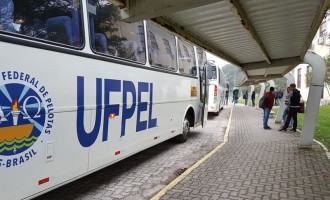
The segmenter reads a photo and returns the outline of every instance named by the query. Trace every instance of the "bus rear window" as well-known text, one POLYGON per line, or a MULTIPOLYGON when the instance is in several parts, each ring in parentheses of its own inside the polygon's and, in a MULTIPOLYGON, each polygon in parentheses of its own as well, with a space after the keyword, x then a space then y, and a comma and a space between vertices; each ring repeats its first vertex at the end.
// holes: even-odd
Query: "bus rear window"
POLYGON ((142 63, 146 62, 145 46, 144 27, 142 22, 130 23, 126 23, 120 20, 120 11, 117 7, 105 0, 88 0, 88 6, 89 26, 91 46, 94 52, 103 54, 122 58, 142 63))
POLYGON ((208 67, 208 71, 210 72, 210 76, 209 74, 208 79, 217 79, 217 72, 216 68, 218 68, 216 66, 212 65, 209 64, 208 67))
POLYGON ((78 47, 82 46, 83 42, 82 38, 82 34, 80 2, 79 0, 46 0, 42 1, 30 0, 0 0, 0 32, 20 34, 39 39, 47 40, 67 45, 78 47))

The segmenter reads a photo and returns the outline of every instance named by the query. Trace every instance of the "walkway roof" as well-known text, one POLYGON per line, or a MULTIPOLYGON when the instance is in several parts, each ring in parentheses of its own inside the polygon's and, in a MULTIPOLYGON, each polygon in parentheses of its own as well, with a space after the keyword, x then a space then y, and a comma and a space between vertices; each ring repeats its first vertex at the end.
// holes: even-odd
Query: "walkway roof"
POLYGON ((200 1, 194 0, 121 0, 108 0, 122 5, 122 14, 124 21, 132 22, 144 19, 151 19, 172 31, 186 38, 214 54, 238 66, 246 73, 247 77, 244 84, 254 84, 276 78, 280 78, 293 69, 296 65, 301 63, 324 17, 329 6, 330 0, 204 0, 200 1))

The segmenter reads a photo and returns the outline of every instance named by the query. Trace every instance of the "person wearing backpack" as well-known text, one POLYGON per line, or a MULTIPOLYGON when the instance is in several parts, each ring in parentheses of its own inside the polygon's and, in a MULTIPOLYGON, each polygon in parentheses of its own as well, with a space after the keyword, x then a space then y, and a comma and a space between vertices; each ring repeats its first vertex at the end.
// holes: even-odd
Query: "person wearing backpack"
POLYGON ((263 111, 264 109, 263 122, 263 128, 266 129, 270 129, 272 128, 268 126, 268 121, 270 113, 274 104, 274 98, 275 100, 274 91, 274 87, 270 87, 270 91, 266 92, 264 96, 265 96, 265 102, 263 102, 264 106, 263 111))
POLYGON ((293 119, 293 126, 291 130, 289 131, 296 132, 297 124, 297 114, 300 108, 300 97, 301 99, 300 91, 296 89, 296 84, 292 83, 291 85, 290 83, 290 88, 291 92, 288 94, 286 98, 289 103, 289 109, 287 117, 284 126, 278 131, 287 131, 287 129, 291 120, 292 117, 293 119))

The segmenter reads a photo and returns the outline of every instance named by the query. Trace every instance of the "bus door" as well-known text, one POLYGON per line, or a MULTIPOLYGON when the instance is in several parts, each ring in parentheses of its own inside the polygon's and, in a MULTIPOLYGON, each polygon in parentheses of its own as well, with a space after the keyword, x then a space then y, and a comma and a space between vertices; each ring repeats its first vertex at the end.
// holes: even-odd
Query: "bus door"
POLYGON ((207 75, 209 74, 207 68, 207 63, 202 64, 204 65, 199 66, 200 74, 199 72, 200 88, 200 101, 202 110, 201 111, 201 122, 203 128, 207 120, 208 108, 208 88, 209 84, 208 77, 207 75))

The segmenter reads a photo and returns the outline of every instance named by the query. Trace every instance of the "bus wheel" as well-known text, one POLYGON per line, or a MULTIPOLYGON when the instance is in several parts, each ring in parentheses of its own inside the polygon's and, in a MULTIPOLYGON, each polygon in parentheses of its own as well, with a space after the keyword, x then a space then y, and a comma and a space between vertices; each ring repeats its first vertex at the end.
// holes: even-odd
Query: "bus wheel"
POLYGON ((175 137, 175 140, 180 143, 185 143, 183 142, 187 141, 189 130, 190 132, 190 125, 189 121, 187 117, 185 117, 185 120, 183 122, 183 129, 182 134, 179 135, 175 137))

